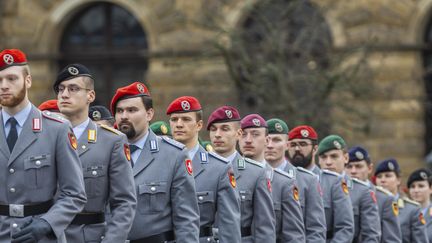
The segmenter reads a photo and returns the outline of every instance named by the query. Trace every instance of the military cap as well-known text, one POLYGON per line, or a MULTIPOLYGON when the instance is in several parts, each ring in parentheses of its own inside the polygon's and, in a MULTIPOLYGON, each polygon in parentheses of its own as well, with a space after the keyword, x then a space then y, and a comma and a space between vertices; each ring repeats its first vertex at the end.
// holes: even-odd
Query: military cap
POLYGON ((378 163, 374 174, 375 176, 383 172, 395 172, 399 177, 400 173, 400 168, 396 159, 390 158, 388 159, 386 159, 378 163))
POLYGON ((166 111, 166 114, 169 115, 173 113, 177 113, 190 112, 203 110, 199 102, 195 97, 189 96, 183 96, 178 98, 171 102, 166 111))
POLYGON ((26 56, 21 50, 17 49, 6 49, 0 52, 0 70, 2 70, 12 66, 18 66, 25 65, 27 64, 27 60, 26 56))
POLYGON ((262 127, 266 128, 268 127, 266 121, 260 115, 256 114, 249 114, 242 119, 240 123, 241 127, 241 129, 252 128, 258 128, 262 127))
POLYGON ((214 123, 218 123, 236 121, 240 121, 241 117, 238 110, 236 108, 229 106, 222 106, 213 111, 210 115, 208 119, 207 126, 207 130, 209 130, 211 125, 214 123))
POLYGON ((356 162, 365 160, 368 164, 371 162, 367 150, 360 146, 355 146, 351 148, 350 148, 348 152, 349 154, 349 162, 356 162))
POLYGON ((118 88, 111 101, 110 107, 112 115, 113 114, 115 114, 115 108, 118 101, 121 100, 131 98, 146 96, 150 97, 151 96, 149 91, 147 87, 142 83, 138 82, 135 82, 131 84, 130 85, 118 88))
POLYGON ((210 152, 214 152, 214 149, 210 141, 200 141, 202 147, 205 148, 206 151, 210 152))
POLYGON ((432 173, 429 169, 421 168, 412 173, 409 177, 407 181, 407 185, 409 189, 411 185, 411 184, 416 181, 421 181, 425 180, 428 181, 430 187, 431 186, 432 174, 432 173))
POLYGON ((171 133, 169 125, 166 122, 162 121, 158 121, 154 122, 150 125, 150 129, 157 135, 163 136, 166 135, 171 136, 171 133))
POLYGON ((304 125, 300 125, 302 126, 298 126, 289 131, 288 136, 289 134, 289 140, 296 139, 296 138, 300 139, 304 139, 317 140, 318 138, 318 136, 315 130, 310 126, 304 125))
POLYGON ((268 126, 268 133, 271 134, 288 134, 289 129, 288 128, 287 124, 282 120, 277 118, 273 118, 266 121, 268 126))
POLYGON ((104 106, 98 105, 94 105, 96 106, 91 106, 89 109, 89 118, 94 121, 107 120, 109 120, 114 119, 114 118, 108 109, 104 106))
POLYGON ((88 68, 81 64, 69 64, 61 70, 58 74, 53 86, 54 91, 57 93, 59 84, 64 81, 78 77, 88 77, 92 79, 93 79, 93 77, 88 69, 88 68))
POLYGON ((45 101, 39 105, 38 109, 42 111, 46 111, 44 110, 55 112, 59 112, 59 109, 57 104, 57 100, 53 99, 54 100, 49 100, 45 101))
POLYGON ((346 148, 346 144, 343 138, 337 135, 330 135, 326 137, 319 143, 317 154, 320 155, 328 151, 333 150, 340 150, 346 148))

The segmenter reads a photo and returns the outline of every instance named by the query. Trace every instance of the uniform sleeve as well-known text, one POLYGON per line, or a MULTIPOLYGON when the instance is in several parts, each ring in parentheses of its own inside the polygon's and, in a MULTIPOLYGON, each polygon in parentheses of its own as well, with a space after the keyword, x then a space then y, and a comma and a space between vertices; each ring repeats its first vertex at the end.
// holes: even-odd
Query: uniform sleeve
POLYGON ((378 211, 378 206, 376 201, 376 197, 373 191, 366 189, 368 190, 363 190, 363 194, 360 201, 360 214, 361 212, 360 220, 361 230, 360 234, 361 236, 362 242, 367 243, 372 243, 379 242, 381 237, 381 230, 380 219, 378 211))
POLYGON ((77 213, 81 212, 84 207, 87 200, 85 191, 83 175, 81 163, 76 150, 72 148, 68 133, 73 133, 66 124, 63 124, 57 134, 57 139, 55 142, 55 161, 57 172, 58 187, 57 198, 54 204, 46 214, 42 216, 50 225, 57 238, 61 237, 65 229, 73 219, 77 213))
POLYGON ((288 182, 283 188, 282 193, 283 193, 282 198, 282 227, 281 242, 289 242, 296 243, 305 242, 305 230, 303 220, 302 212, 298 196, 298 190, 293 179, 292 182, 288 182), (297 196, 294 195, 294 190, 297 190, 297 196))
POLYGON ((117 141, 112 149, 111 154, 109 170, 109 203, 111 216, 107 224, 105 236, 103 242, 125 242, 132 225, 135 214, 137 199, 132 170, 130 163, 126 157, 124 147, 127 142, 124 137, 118 141, 117 141))
POLYGON ((331 241, 333 243, 341 243, 352 242, 354 235, 354 219, 352 206, 350 198, 348 194, 343 191, 342 186, 342 177, 339 177, 336 183, 332 184, 333 212, 334 212, 333 217, 334 227, 333 225, 334 232, 333 237, 331 241))
POLYGON ((237 242, 241 242, 240 217, 240 206, 239 195, 236 190, 231 184, 229 175, 232 170, 230 165, 227 165, 225 170, 223 170, 219 178, 218 188, 217 195, 217 211, 219 223, 218 222, 219 230, 219 241, 222 243, 237 242))
POLYGON ((306 242, 311 243, 326 243, 326 234, 327 230, 326 226, 324 206, 322 196, 321 197, 320 185, 316 177, 310 177, 310 183, 304 187, 308 189, 304 191, 304 195, 299 195, 305 197, 305 220, 306 238, 306 242))
POLYGON ((381 227, 382 231, 381 242, 388 242, 401 243, 402 241, 402 235, 398 216, 393 212, 393 198, 390 196, 386 196, 388 197, 385 197, 382 204, 381 227))
POLYGON ((173 221, 175 234, 177 243, 182 243, 199 242, 199 221, 200 223, 199 210, 196 195, 194 177, 187 172, 185 162, 188 158, 184 149, 182 152, 178 153, 176 160, 176 168, 173 176, 173 180, 171 190, 171 201, 173 213, 173 221))
POLYGON ((272 197, 271 192, 268 185, 269 183, 266 177, 265 171, 266 170, 262 169, 262 173, 258 179, 256 184, 253 201, 254 207, 254 217, 252 227, 252 233, 255 239, 255 242, 276 242, 276 223, 272 197))
POLYGON ((421 216, 421 210, 418 206, 413 212, 411 215, 411 230, 412 242, 416 242, 429 243, 426 230, 426 224, 421 223, 421 217, 424 219, 424 216, 421 216))

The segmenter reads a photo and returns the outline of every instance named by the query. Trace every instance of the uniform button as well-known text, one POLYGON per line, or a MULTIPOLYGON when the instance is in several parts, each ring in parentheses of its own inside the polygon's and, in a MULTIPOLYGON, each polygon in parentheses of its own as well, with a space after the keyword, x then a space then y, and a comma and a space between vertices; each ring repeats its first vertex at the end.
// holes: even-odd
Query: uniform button
POLYGON ((41 165, 41 161, 38 160, 34 163, 38 166, 41 165))
POLYGON ((198 198, 200 201, 204 199, 202 198, 204 197, 200 196, 198 198))
POLYGON ((207 241, 210 242, 212 240, 209 238, 207 238, 207 241))
POLYGON ((243 199, 244 201, 245 197, 244 194, 243 196, 242 194, 241 199, 243 199))
POLYGON ((13 223, 12 226, 13 228, 17 228, 19 226, 15 223, 13 223))
POLYGON ((101 240, 105 239, 104 238, 104 236, 101 236, 101 240))
POLYGON ((92 175, 96 176, 97 175, 97 171, 92 171, 92 175))
POLYGON ((87 147, 84 145, 82 145, 82 149, 85 149, 87 147))
POLYGON ((14 193, 16 191, 15 188, 13 188, 13 187, 8 190, 12 193, 14 193))
POLYGON ((154 192, 155 190, 156 192, 156 188, 155 187, 151 187, 150 190, 154 192))
POLYGON ((15 172, 15 171, 12 167, 9 171, 11 174, 15 172))

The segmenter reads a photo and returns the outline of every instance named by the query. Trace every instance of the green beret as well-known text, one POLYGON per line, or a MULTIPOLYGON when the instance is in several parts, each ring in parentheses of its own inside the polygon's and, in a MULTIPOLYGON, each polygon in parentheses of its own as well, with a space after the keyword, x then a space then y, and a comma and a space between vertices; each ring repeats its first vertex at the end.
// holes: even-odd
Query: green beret
POLYGON ((205 148, 206 151, 210 152, 214 152, 213 146, 212 145, 210 141, 200 141, 201 146, 204 148, 205 148))
POLYGON ((320 155, 328 151, 333 150, 340 150, 346 148, 346 144, 343 138, 337 135, 330 135, 326 137, 319 143, 318 150, 317 154, 320 155))
POLYGON ((150 129, 157 135, 164 136, 166 135, 171 136, 171 133, 169 125, 166 122, 162 121, 156 121, 150 125, 150 129))
POLYGON ((280 119, 274 118, 267 121, 268 129, 268 133, 271 134, 288 134, 289 129, 288 128, 287 124, 283 121, 280 119))

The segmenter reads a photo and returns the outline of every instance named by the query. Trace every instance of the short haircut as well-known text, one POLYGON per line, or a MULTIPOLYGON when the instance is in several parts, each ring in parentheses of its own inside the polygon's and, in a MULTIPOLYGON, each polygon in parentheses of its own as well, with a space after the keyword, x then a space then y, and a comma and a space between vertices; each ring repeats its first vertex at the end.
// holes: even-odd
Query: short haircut
POLYGON ((153 108, 153 104, 152 99, 150 96, 141 96, 142 101, 146 110, 148 110, 152 108, 153 108))
POLYGON ((94 80, 92 78, 85 76, 82 77, 84 82, 86 86, 86 88, 93 90, 94 90, 94 80))
POLYGON ((201 110, 195 112, 196 116, 196 121, 198 121, 202 120, 203 115, 203 111, 201 110))

